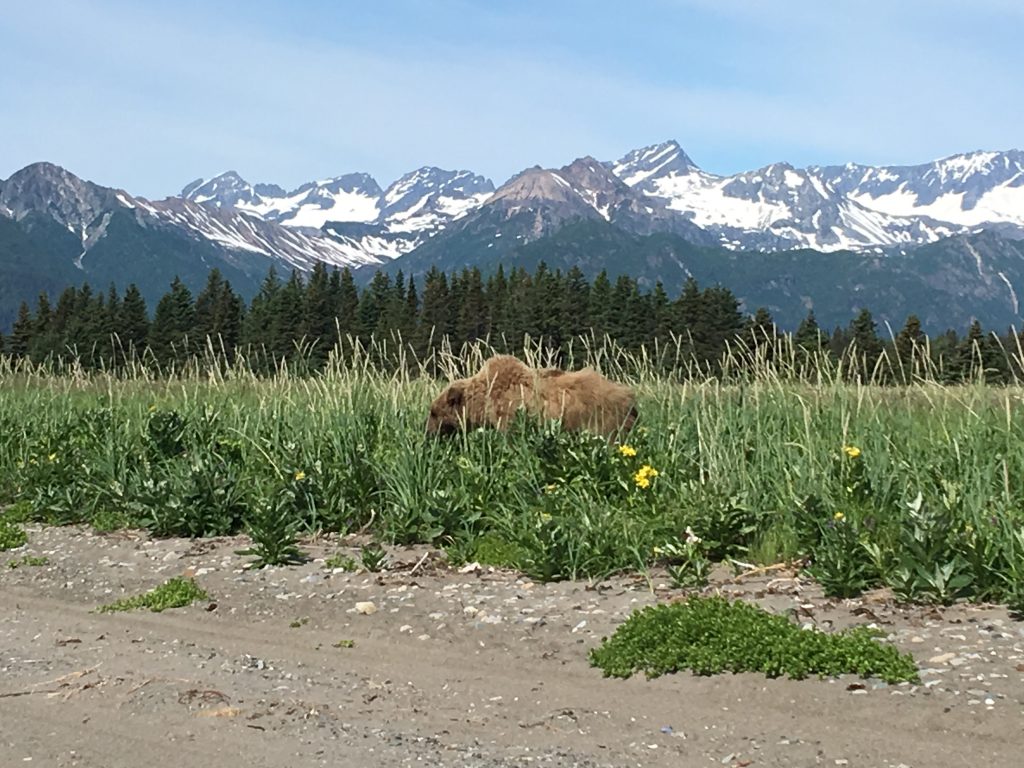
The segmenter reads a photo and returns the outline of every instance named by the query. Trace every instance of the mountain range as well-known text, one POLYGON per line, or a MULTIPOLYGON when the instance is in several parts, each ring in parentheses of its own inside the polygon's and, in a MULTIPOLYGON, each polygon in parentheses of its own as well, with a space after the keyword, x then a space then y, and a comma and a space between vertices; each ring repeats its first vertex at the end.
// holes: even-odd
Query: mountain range
POLYGON ((702 170, 674 140, 632 151, 614 162, 582 157, 560 168, 529 167, 499 186, 471 171, 422 167, 383 187, 368 174, 354 173, 310 182, 290 191, 271 183, 249 183, 233 170, 190 183, 177 195, 154 201, 85 181, 57 165, 36 162, 0 182, 0 326, 8 326, 18 301, 88 279, 93 286, 135 281, 152 302, 176 274, 195 288, 216 265, 243 295, 251 295, 270 266, 308 271, 317 261, 370 273, 380 268, 419 276, 435 265, 448 269, 537 263, 632 274, 648 287, 660 279, 671 293, 689 276, 721 282, 737 292, 748 311, 765 304, 784 325, 814 308, 821 322, 846 322, 850 312, 863 305, 894 323, 915 311, 935 329, 964 325, 972 316, 996 325, 1020 324, 1017 296, 1024 291, 1024 151, 972 152, 919 165, 875 167, 853 164, 797 168, 783 162, 726 177, 702 170))

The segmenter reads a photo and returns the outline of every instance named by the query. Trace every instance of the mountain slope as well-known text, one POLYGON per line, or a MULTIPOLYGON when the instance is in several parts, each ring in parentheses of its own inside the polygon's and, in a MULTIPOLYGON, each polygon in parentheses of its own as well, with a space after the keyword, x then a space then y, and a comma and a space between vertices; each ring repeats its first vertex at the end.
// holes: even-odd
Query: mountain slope
POLYGON ((305 184, 288 193, 276 185, 261 184, 251 185, 232 170, 208 180, 198 180, 184 187, 181 197, 209 208, 240 211, 270 222, 278 223, 295 230, 304 229, 316 230, 338 243, 347 260, 372 262, 397 256, 410 251, 446 226, 480 205, 495 189, 488 179, 467 171, 449 171, 434 167, 424 167, 404 175, 385 190, 368 174, 350 174, 305 184))
POLYGON ((725 247, 750 250, 783 250, 808 246, 821 250, 858 249, 919 244, 935 241, 963 230, 961 226, 936 220, 923 213, 886 211, 867 204, 830 184, 833 177, 814 169, 797 169, 786 163, 776 163, 758 170, 722 177, 699 169, 674 141, 632 152, 610 166, 614 173, 658 205, 676 211, 711 234, 725 247))
MULTIPOLYGON (((673 234, 635 235, 598 218, 574 218, 551 235, 528 241, 493 237, 493 230, 466 228, 441 243, 433 243, 385 265, 387 272, 403 271, 421 278, 433 264, 447 272, 474 267, 489 275, 500 264, 534 270, 541 263, 565 271, 576 265, 591 279, 603 269, 612 277, 631 275, 647 290, 660 281, 670 294, 678 293, 687 277, 693 276, 703 285, 719 283, 732 289, 748 312, 766 306, 780 325, 793 330, 812 307, 822 327, 845 326, 862 307, 870 309, 883 332, 886 321, 897 331, 910 313, 917 313, 928 332, 936 333, 951 327, 963 330, 975 316, 988 328, 999 329, 1023 324, 1019 297, 1024 296, 1024 244, 989 233, 956 236, 900 254, 889 255, 843 250, 822 252, 804 249, 781 252, 743 252, 699 245, 673 234)), ((369 280, 375 268, 367 267, 356 272, 361 281, 369 280)))

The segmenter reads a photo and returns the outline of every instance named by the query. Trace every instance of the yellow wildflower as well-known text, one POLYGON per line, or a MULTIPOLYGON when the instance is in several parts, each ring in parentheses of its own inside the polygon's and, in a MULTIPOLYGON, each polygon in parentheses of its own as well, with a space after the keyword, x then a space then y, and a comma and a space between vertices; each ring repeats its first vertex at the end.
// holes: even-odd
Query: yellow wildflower
POLYGON ((301 481, 305 479, 306 475, 304 471, 299 470, 295 473, 294 477, 295 481, 301 481))
POLYGON ((845 517, 844 513, 840 511, 837 511, 834 515, 834 520, 838 522, 838 521, 842 521, 845 517))
POLYGON ((861 455, 861 451, 857 446, 848 445, 843 447, 843 450, 849 458, 857 458, 861 455))
POLYGON ((636 449, 629 445, 624 444, 618 447, 619 454, 625 457, 634 457, 637 453, 636 449))
POLYGON ((540 515, 540 519, 544 522, 549 522, 552 518, 551 514, 542 512, 540 515))
POLYGON ((52 453, 48 455, 48 461, 51 463, 55 462, 57 458, 57 454, 56 453, 52 453))
POLYGON ((547 494, 553 493, 557 491, 559 487, 557 483, 553 483, 545 485, 544 490, 547 494))
POLYGON ((658 476, 658 471, 649 465, 643 465, 634 475, 633 479, 637 487, 644 489, 649 488, 651 479, 658 476))
POLYGON ((23 461, 18 461, 17 464, 17 468, 22 470, 25 466, 25 462, 23 461))

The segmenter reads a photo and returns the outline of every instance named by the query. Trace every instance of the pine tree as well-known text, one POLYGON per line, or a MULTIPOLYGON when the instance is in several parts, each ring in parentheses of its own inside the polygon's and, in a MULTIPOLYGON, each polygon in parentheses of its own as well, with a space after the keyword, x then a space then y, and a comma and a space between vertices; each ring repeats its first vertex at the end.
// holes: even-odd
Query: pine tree
POLYGON ((482 277, 479 269, 475 268, 463 272, 462 283, 462 300, 457 321, 456 338, 460 341, 472 341, 486 338, 489 332, 488 310, 482 277))
POLYGON ((779 334, 769 310, 765 307, 759 307, 752 316, 746 318, 743 329, 736 341, 738 356, 748 373, 759 366, 770 365, 777 357, 779 334))
POLYGON ((8 354, 15 358, 21 358, 26 357, 30 349, 35 331, 35 322, 28 304, 24 301, 20 304, 16 320, 13 325, 11 335, 6 344, 8 354))
POLYGON ((876 366, 883 352, 883 344, 877 334, 876 325, 869 310, 864 307, 849 325, 849 334, 851 338, 851 353, 856 356, 855 369, 863 382, 871 380, 876 370, 876 366))
POLYGON ((337 294, 334 304, 337 308, 337 324, 340 334, 339 338, 347 345, 346 349, 351 350, 351 340, 359 334, 358 320, 360 297, 351 271, 347 267, 342 270, 338 283, 337 294))
POLYGON ((833 330, 827 341, 827 350, 834 360, 841 360, 846 356, 852 342, 852 338, 851 334, 841 327, 837 325, 833 330))
POLYGON ((224 279, 218 269, 214 268, 210 272, 205 286, 196 299, 194 340, 196 345, 212 345, 215 352, 226 355, 228 361, 232 360, 240 337, 244 304, 240 298, 235 294, 228 281, 224 279))
POLYGON ((795 345, 809 353, 817 352, 822 349, 824 335, 816 319, 813 309, 811 309, 806 317, 802 320, 795 333, 793 340, 795 345))
POLYGON ((967 336, 961 342, 957 350, 955 368, 961 380, 978 379, 991 383, 1004 381, 1008 372, 1004 362, 1005 358, 994 336, 985 332, 976 318, 970 325, 967 336))
POLYGON ((133 283, 128 286, 120 306, 117 322, 121 354, 126 357, 135 356, 141 356, 145 350, 149 331, 148 311, 144 300, 137 286, 133 283))
POLYGON ((293 269, 288 280, 277 293, 270 309, 270 351, 276 360, 296 360, 307 350, 308 340, 304 338, 304 321, 305 287, 298 271, 293 269))
POLYGON ((158 301, 148 338, 148 344, 157 361, 163 366, 182 363, 187 359, 189 352, 189 335, 193 332, 195 320, 195 311, 191 293, 177 275, 172 282, 169 291, 158 301))
POLYGON ((405 334, 407 326, 406 318, 408 310, 405 275, 402 270, 398 270, 392 280, 383 302, 383 308, 378 324, 378 336, 388 341, 389 345, 410 341, 405 334))
POLYGON ((432 267, 425 277, 418 331, 414 345, 419 358, 424 360, 432 350, 436 349, 447 329, 449 314, 449 295, 447 278, 444 273, 432 267))
POLYGON ((639 342, 638 336, 641 330, 636 325, 635 318, 631 312, 635 307, 635 296, 637 292, 637 286, 634 280, 625 274, 618 276, 612 288, 611 295, 611 313, 608 320, 610 336, 623 346, 630 349, 634 348, 639 342))
POLYGON ((414 277, 410 275, 408 282, 406 293, 406 305, 402 320, 401 330, 403 342, 407 345, 412 343, 416 336, 418 328, 419 308, 419 300, 414 277))
POLYGON ((611 335, 617 324, 613 314, 614 310, 612 305, 613 289, 607 272, 603 269, 594 280, 590 287, 589 305, 590 309, 590 324, 594 335, 600 343, 605 335, 611 335))
POLYGON ((488 325, 491 330, 492 342, 500 351, 507 352, 509 348, 505 320, 506 305, 509 288, 503 265, 499 264, 497 270, 488 278, 485 290, 485 298, 488 309, 488 325))
POLYGON ((589 334, 592 325, 590 299, 591 289, 583 273, 577 266, 572 266, 564 278, 564 287, 561 305, 562 325, 562 337, 567 340, 574 340, 589 334))
POLYGON ((48 356, 57 352, 58 340, 53 329, 53 312, 51 308, 48 294, 44 291, 39 294, 35 314, 35 326, 29 352, 30 358, 36 362, 41 362, 48 356))
POLYGON ((739 308, 739 301, 729 289, 721 286, 714 286, 705 290, 702 296, 702 305, 707 334, 706 345, 703 351, 704 358, 715 371, 719 370, 721 362, 730 346, 736 342, 743 332, 745 323, 739 308))
POLYGON ((926 362, 927 338, 922 330, 920 320, 914 313, 907 317, 904 325, 895 338, 895 355, 897 359, 896 363, 900 372, 900 376, 902 383, 909 383, 915 374, 922 374, 921 366, 926 362))
POLYGON ((360 297, 358 315, 359 338, 364 346, 369 347, 372 338, 383 332, 382 322, 391 291, 391 279, 387 272, 377 269, 370 284, 360 297))
POLYGON ((691 276, 685 281, 682 292, 674 304, 673 311, 677 333, 685 340, 685 347, 689 355, 699 361, 703 360, 708 331, 705 321, 705 315, 703 301, 703 294, 696 280, 691 276))
MULTIPOLYGON (((269 355, 279 345, 277 339, 273 337, 272 317, 282 285, 272 264, 257 293, 253 298, 242 325, 242 345, 249 350, 250 355, 258 353, 269 355)), ((263 362, 259 367, 265 371, 269 366, 269 361, 263 358, 263 362)))
POLYGON ((304 305, 303 332, 309 342, 313 345, 310 353, 312 366, 317 369, 321 368, 337 341, 337 328, 336 324, 337 308, 336 304, 337 294, 332 290, 331 279, 323 262, 317 262, 306 284, 304 305))

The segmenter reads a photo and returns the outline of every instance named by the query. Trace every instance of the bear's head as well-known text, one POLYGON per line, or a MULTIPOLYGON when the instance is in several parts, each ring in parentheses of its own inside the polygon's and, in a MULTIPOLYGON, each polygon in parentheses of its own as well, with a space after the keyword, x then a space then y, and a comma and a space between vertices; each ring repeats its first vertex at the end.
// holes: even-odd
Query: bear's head
POLYGON ((465 382, 457 381, 451 384, 440 393, 431 404, 426 426, 426 434, 443 435, 450 435, 461 429, 465 422, 466 417, 465 400, 465 382))

